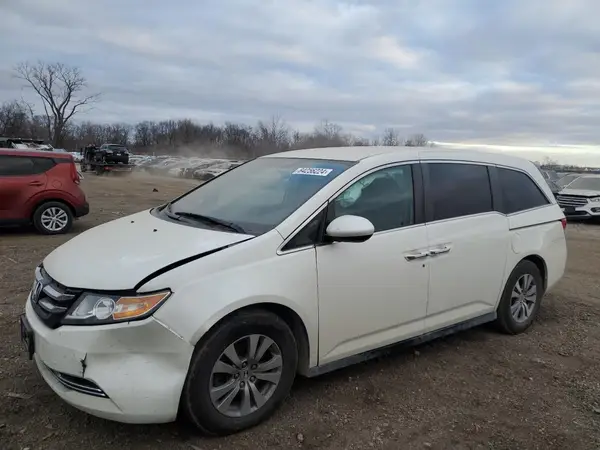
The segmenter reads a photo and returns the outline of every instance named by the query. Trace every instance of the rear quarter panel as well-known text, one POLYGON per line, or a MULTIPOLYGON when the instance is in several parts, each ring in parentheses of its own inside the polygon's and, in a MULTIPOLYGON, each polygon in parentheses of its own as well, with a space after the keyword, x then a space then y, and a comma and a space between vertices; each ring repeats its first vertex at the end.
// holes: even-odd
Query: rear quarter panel
POLYGON ((62 159, 57 164, 46 172, 47 180, 46 189, 31 197, 27 203, 29 215, 31 215, 40 204, 47 201, 58 200, 66 203, 72 207, 78 207, 83 206, 86 201, 85 194, 79 185, 76 184, 71 178, 71 159, 62 159))
POLYGON ((564 230, 560 221, 564 216, 557 204, 552 204, 545 207, 510 215, 508 217, 511 238, 508 253, 506 272, 507 279, 515 266, 523 259, 529 256, 538 256, 543 259, 546 267, 546 287, 549 291, 563 276, 565 269, 567 257, 567 248, 564 230))
POLYGON ((29 198, 26 205, 28 216, 32 215, 37 207, 41 204, 48 201, 61 201, 68 204, 69 206, 74 207, 78 206, 83 202, 72 194, 70 192, 58 189, 46 189, 29 198))

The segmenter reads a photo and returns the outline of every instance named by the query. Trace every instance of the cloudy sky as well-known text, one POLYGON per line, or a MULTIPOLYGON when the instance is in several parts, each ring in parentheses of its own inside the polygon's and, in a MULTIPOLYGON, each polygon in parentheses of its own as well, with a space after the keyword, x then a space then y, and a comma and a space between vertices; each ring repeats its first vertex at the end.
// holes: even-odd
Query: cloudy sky
MULTIPOLYGON (((21 61, 42 59, 78 65, 88 79, 91 92, 102 92, 102 101, 84 118, 102 121, 131 121, 189 117, 199 121, 242 121, 250 124, 277 114, 294 126, 307 131, 322 118, 341 124, 346 130, 369 136, 389 127, 397 127, 404 135, 420 131, 436 141, 531 145, 600 143, 600 0, 130 0, 0 0, 0 55, 0 102, 29 95, 12 75, 12 67, 21 61)), ((596 147, 577 147, 595 156, 596 147)))

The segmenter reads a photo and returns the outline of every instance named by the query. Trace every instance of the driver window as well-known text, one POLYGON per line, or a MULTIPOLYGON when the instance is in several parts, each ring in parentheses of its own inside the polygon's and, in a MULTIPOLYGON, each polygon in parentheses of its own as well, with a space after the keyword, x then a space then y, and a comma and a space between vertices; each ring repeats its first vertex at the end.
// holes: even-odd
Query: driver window
POLYGON ((329 220, 345 215, 355 215, 363 217, 369 220, 373 223, 376 232, 394 229, 414 224, 414 206, 412 172, 411 165, 403 165, 387 168, 367 175, 350 186, 335 199, 329 207, 334 211, 329 220))

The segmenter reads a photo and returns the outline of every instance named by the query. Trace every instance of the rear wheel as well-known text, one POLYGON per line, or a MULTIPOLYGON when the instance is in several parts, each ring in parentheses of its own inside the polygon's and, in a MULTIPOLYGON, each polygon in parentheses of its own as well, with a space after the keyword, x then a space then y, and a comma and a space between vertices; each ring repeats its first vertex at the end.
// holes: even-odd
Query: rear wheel
POLYGON ((73 215, 69 207, 63 203, 54 201, 45 203, 38 207, 34 213, 33 218, 33 223, 35 227, 40 233, 49 235, 62 234, 68 232, 71 228, 73 220, 73 215))
POLYGON ((517 265, 509 277, 504 289, 502 297, 497 310, 497 318, 496 323, 501 331, 510 334, 516 334, 524 332, 533 322, 539 310, 544 292, 544 287, 543 278, 536 264, 527 260, 523 260, 517 265))
POLYGON ((296 374, 297 362, 297 346, 293 333, 283 320, 270 312, 257 310, 238 313, 225 320, 195 351, 182 394, 182 410, 193 425, 205 434, 222 435, 234 433, 258 424, 268 418, 279 406, 288 394, 296 374))

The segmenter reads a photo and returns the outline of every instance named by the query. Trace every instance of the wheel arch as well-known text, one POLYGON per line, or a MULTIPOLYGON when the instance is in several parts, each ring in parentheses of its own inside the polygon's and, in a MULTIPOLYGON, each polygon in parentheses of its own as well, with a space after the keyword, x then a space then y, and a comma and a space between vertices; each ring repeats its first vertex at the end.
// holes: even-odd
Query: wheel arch
POLYGON ((63 198, 55 197, 48 197, 35 201, 32 205, 29 216, 32 221, 35 213, 39 207, 46 203, 52 202, 56 202, 61 203, 68 207, 74 217, 76 213, 75 209, 71 203, 63 198))
POLYGON ((310 343, 307 330, 305 325, 298 313, 291 308, 282 304, 269 302, 262 302, 244 306, 226 314, 210 327, 200 338, 194 345, 198 347, 225 321, 243 312, 254 310, 261 310, 270 312, 276 315, 284 321, 290 328, 296 340, 298 348, 298 366, 297 373, 306 377, 310 366, 310 343))
POLYGON ((544 291, 547 287, 548 279, 548 271, 546 263, 544 259, 540 255, 536 254, 532 254, 525 257, 519 261, 519 265, 523 261, 529 261, 536 265, 540 272, 544 285, 544 291))

